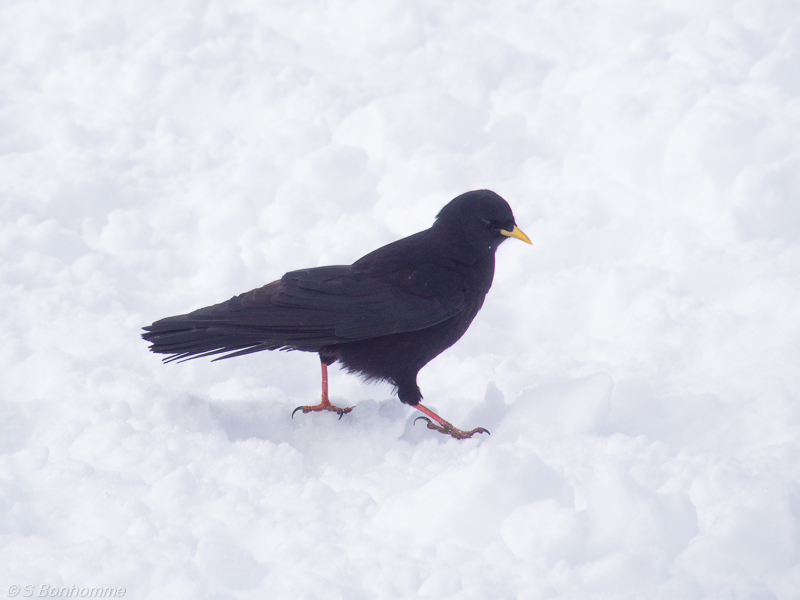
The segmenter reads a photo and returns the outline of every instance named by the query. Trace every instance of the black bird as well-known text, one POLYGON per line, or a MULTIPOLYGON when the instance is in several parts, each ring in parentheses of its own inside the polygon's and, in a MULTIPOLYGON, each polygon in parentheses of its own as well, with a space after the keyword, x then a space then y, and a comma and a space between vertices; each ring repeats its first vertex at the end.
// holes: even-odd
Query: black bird
POLYGON ((477 190, 460 195, 442 208, 431 228, 379 248, 348 266, 328 266, 288 272, 279 280, 217 304, 187 314, 164 318, 145 328, 142 337, 151 343, 150 351, 170 355, 165 362, 222 354, 217 360, 265 350, 296 350, 319 353, 322 372, 322 399, 319 405, 298 407, 294 412, 333 411, 341 416, 353 409, 333 406, 328 399, 327 366, 338 361, 349 372, 361 375, 365 380, 386 381, 394 386, 401 401, 423 412, 429 428, 462 439, 487 430, 481 427, 468 431, 459 430, 421 404, 422 395, 415 379, 422 367, 462 337, 480 308, 492 283, 496 249, 508 236, 532 243, 517 226, 508 202, 490 190, 477 190))

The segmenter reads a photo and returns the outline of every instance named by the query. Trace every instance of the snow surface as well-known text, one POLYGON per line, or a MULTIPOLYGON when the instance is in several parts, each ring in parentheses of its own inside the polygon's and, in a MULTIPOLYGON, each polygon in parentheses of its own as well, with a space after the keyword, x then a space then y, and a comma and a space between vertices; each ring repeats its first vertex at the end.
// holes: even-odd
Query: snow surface
POLYGON ((796 0, 557 0, 428 1, 374 0, 3 1, 0 7, 0 582, 4 594, 10 585, 125 586, 127 599, 651 598, 800 599, 800 7, 796 0), (293 407, 315 401, 319 393, 318 358, 304 353, 264 353, 227 361, 162 365, 139 337, 141 325, 223 300, 300 267, 350 263, 375 247, 427 227, 440 207, 459 192, 490 188, 507 198, 534 248, 511 240, 500 249, 493 290, 465 338, 423 370, 419 381, 428 404, 460 427, 486 426, 492 435, 460 442, 412 424, 417 412, 400 404, 387 385, 372 386, 334 370, 330 379, 334 399, 357 408, 340 422, 330 414, 289 417, 293 407))

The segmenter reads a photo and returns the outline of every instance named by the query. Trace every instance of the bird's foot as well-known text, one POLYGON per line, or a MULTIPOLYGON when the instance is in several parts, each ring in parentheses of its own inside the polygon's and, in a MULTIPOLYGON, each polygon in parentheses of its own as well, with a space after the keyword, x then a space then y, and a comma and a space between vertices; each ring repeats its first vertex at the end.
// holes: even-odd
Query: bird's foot
POLYGON ((485 433, 490 435, 490 432, 486 429, 482 427, 478 427, 470 431, 464 431, 454 427, 453 425, 448 422, 444 421, 440 424, 434 423, 431 419, 421 416, 414 419, 415 424, 417 420, 421 419, 427 422, 427 428, 449 435, 457 439, 469 439, 476 433, 485 433))
POLYGON ((320 404, 311 406, 299 406, 292 411, 292 419, 296 412, 300 411, 304 414, 312 412, 329 411, 337 413, 340 420, 343 415, 352 411, 353 407, 346 407, 342 408, 331 404, 327 398, 324 398, 320 404))

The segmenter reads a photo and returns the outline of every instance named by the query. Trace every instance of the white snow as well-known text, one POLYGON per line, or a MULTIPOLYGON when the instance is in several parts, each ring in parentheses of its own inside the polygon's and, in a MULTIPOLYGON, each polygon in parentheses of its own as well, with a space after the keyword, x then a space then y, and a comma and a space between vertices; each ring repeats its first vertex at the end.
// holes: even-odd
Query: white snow
POLYGON ((125 587, 125 597, 139 599, 643 598, 798 599, 800 587, 800 14, 795 0, 411 2, 392 0, 110 2, 5 0, 0 12, 0 585, 26 587, 125 587), (486 426, 492 434, 461 442, 427 430, 385 385, 369 385, 334 369, 330 377, 333 400, 357 407, 349 416, 289 414, 319 397, 319 360, 309 353, 262 353, 228 361, 162 365, 139 337, 143 324, 224 300, 302 267, 350 263, 373 248, 427 227, 440 207, 460 192, 490 188, 507 198, 534 247, 511 240, 498 251, 494 288, 465 338, 423 370, 419 381, 428 404, 459 427, 486 426))

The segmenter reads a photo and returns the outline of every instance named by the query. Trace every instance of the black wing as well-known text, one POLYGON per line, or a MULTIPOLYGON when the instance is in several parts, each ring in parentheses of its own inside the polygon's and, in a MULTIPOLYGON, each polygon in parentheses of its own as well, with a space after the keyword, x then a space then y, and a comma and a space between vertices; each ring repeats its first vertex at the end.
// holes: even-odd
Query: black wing
POLYGON ((226 302, 197 310, 189 314, 163 319, 144 329, 143 338, 151 342, 151 351, 171 355, 164 362, 225 353, 220 359, 264 350, 287 349, 317 351, 326 346, 427 328, 459 314, 466 305, 464 292, 453 272, 424 262, 410 261, 406 258, 395 265, 390 261, 383 261, 381 270, 359 268, 359 262, 352 266, 334 266, 300 270, 288 273, 279 281, 237 296, 226 302))

